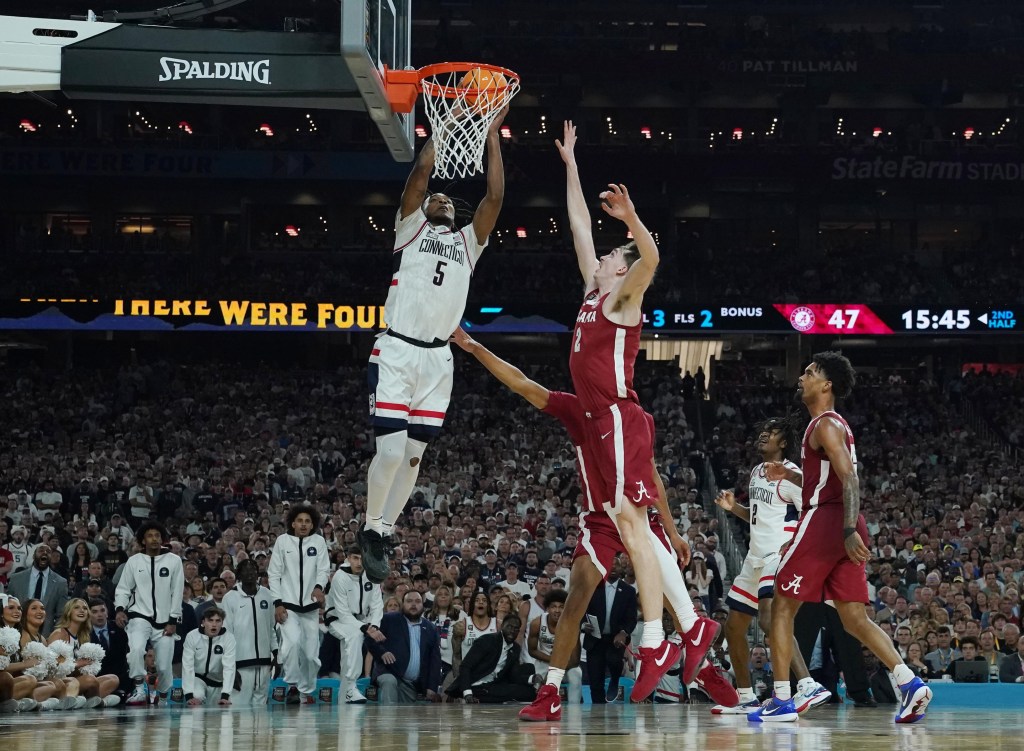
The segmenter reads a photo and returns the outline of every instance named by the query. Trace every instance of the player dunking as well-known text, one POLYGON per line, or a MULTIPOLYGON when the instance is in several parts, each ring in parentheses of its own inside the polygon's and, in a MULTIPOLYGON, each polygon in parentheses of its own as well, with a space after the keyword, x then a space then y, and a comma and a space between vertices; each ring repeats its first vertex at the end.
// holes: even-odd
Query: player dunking
POLYGON ((812 417, 804 435, 801 453, 803 476, 780 464, 769 466, 767 475, 772 481, 785 479, 802 486, 802 515, 792 544, 784 555, 776 578, 776 594, 772 615, 772 641, 775 676, 774 695, 748 717, 755 721, 794 721, 798 715, 790 694, 789 672, 793 649, 793 621, 802 602, 833 601, 845 629, 869 649, 889 668, 901 690, 901 702, 894 720, 898 723, 912 723, 922 720, 933 693, 902 660, 887 635, 866 616, 864 605, 869 603, 865 565, 869 557, 866 524, 860 512, 860 493, 854 437, 848 423, 835 411, 835 400, 849 395, 855 382, 855 373, 848 359, 837 352, 817 353, 798 381, 798 394, 812 417))
MULTIPOLYGON (((651 234, 639 218, 624 185, 612 185, 600 195, 604 212, 626 224, 635 239, 635 246, 617 248, 597 259, 588 214, 574 155, 575 127, 567 121, 564 127, 564 142, 555 142, 567 169, 567 203, 577 260, 586 288, 573 333, 570 357, 570 369, 576 394, 584 411, 587 442, 595 460, 594 472, 607 492, 599 493, 637 571, 647 572, 638 596, 645 623, 639 651, 640 669, 630 698, 636 702, 646 698, 679 657, 680 646, 665 639, 662 618, 663 581, 650 537, 647 509, 655 500, 651 490, 652 435, 632 384, 633 371, 640 340, 643 297, 653 278, 659 262, 659 252, 651 234)), ((709 636, 712 642, 719 631, 702 625, 692 648, 702 650, 709 636)))
MULTIPOLYGON (((762 631, 770 633, 771 609, 776 572, 781 558, 779 550, 792 539, 798 520, 801 488, 788 480, 769 480, 766 470, 771 463, 781 462, 786 469, 798 473, 800 468, 786 456, 797 452, 791 421, 783 419, 768 419, 758 431, 757 448, 763 461, 751 470, 748 489, 749 507, 739 505, 731 491, 721 491, 715 503, 750 524, 750 546, 740 572, 734 579, 726 600, 730 610, 725 629, 739 693, 739 702, 734 706, 717 705, 711 709, 713 714, 748 714, 761 706, 752 689, 750 672, 743 668, 749 663, 750 646, 746 635, 752 619, 757 615, 762 631)), ((793 669, 798 681, 798 692, 794 700, 798 713, 827 701, 832 694, 811 678, 799 649, 793 652, 793 669)))
MULTIPOLYGON (((555 632, 545 682, 533 703, 520 712, 519 718, 526 721, 558 721, 562 714, 559 687, 567 669, 575 662, 575 653, 579 646, 580 623, 593 594, 610 569, 615 556, 624 550, 618 531, 606 512, 599 485, 591 484, 594 462, 586 441, 586 419, 576 395, 552 391, 526 377, 520 370, 497 356, 459 329, 452 338, 458 346, 470 353, 497 379, 538 409, 558 419, 566 429, 575 447, 584 507, 579 516, 581 535, 573 554, 567 598, 555 632)), ((713 620, 696 616, 682 579, 675 555, 685 564, 689 562, 689 547, 671 524, 660 521, 671 519, 665 491, 651 459, 650 475, 657 492, 655 506, 660 513, 647 517, 649 533, 655 540, 654 550, 665 582, 665 595, 674 617, 690 633, 711 634, 688 646, 681 677, 687 685, 695 678, 715 701, 734 704, 739 700, 733 688, 704 657, 719 628, 713 620)), ((643 577, 639 583, 642 590, 649 578, 643 577)), ((653 418, 645 414, 653 431, 653 418)))
POLYGON ((486 193, 468 226, 457 228, 453 200, 442 193, 427 194, 428 178, 434 167, 435 151, 432 138, 425 144, 405 186, 397 216, 392 278, 384 313, 388 328, 375 342, 369 364, 370 413, 375 431, 376 452, 367 472, 367 520, 358 537, 365 572, 370 582, 381 583, 389 573, 388 553, 391 529, 404 508, 415 485, 427 442, 439 433, 451 398, 453 367, 448 339, 461 322, 473 271, 495 225, 503 200, 505 179, 498 135, 507 107, 491 123, 487 136, 486 193))

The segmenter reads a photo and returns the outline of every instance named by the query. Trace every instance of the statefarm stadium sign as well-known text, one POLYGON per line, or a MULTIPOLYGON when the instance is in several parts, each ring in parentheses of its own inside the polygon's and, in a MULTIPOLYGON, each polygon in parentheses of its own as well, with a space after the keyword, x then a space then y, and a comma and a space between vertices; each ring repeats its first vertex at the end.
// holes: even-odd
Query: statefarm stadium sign
POLYGON ((873 158, 855 157, 837 157, 832 161, 831 179, 837 181, 877 180, 884 179, 895 180, 986 181, 1024 181, 1024 163, 1011 161, 957 160, 925 159, 910 154, 898 158, 878 156, 873 158))

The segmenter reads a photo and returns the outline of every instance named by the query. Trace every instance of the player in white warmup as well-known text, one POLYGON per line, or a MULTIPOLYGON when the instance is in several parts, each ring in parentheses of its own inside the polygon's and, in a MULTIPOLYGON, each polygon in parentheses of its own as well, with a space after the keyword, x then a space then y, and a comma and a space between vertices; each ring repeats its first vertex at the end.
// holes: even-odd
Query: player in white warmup
MULTIPOLYGON (((781 560, 780 549, 792 540, 797 526, 802 489, 788 480, 772 481, 766 477, 766 467, 771 463, 782 463, 786 468, 800 473, 799 467, 787 457, 795 454, 799 447, 790 422, 782 419, 768 419, 758 433, 757 447, 763 461, 751 471, 748 490, 749 507, 739 506, 732 492, 723 490, 715 500, 718 505, 750 524, 750 546, 739 575, 735 577, 726 600, 731 610, 725 625, 731 661, 734 665, 739 702, 736 706, 715 705, 712 714, 747 714, 759 708, 760 704, 752 689, 750 672, 745 668, 749 664, 750 646, 746 637, 751 621, 756 616, 763 631, 769 634, 771 619, 771 602, 774 592, 775 575, 781 560)), ((798 683, 798 692, 794 699, 799 713, 827 701, 832 693, 812 679, 798 647, 793 652, 792 668, 798 683)))
POLYGON ((458 228, 453 200, 443 193, 428 193, 428 179, 434 167, 435 151, 432 138, 425 144, 406 183, 397 217, 393 264, 394 272, 385 306, 386 331, 376 340, 368 366, 369 406, 375 434, 376 453, 368 469, 367 520, 358 537, 367 579, 379 585, 389 574, 390 532, 412 493, 428 441, 439 433, 450 401, 454 368, 448 340, 461 323, 473 271, 483 252, 500 211, 504 194, 504 173, 500 147, 500 130, 507 108, 492 121, 487 134, 486 192, 468 225, 458 228))

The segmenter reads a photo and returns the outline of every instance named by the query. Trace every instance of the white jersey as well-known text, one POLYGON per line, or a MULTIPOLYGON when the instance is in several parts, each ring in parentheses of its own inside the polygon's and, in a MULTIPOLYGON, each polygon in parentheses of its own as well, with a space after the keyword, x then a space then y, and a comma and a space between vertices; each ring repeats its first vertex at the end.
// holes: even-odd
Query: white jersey
POLYGON ((540 618, 540 623, 536 650, 549 657, 552 653, 555 640, 555 633, 554 628, 550 627, 548 621, 549 615, 545 612, 540 618))
POLYGON ((438 634, 440 645, 441 662, 451 667, 453 659, 452 632, 454 627, 460 619, 458 616, 454 617, 446 615, 439 615, 439 616, 428 619, 434 626, 438 634))
MULTIPOLYGON (((782 545, 791 539, 796 529, 802 495, 801 488, 788 480, 768 481, 765 475, 765 466, 762 462, 751 471, 749 486, 750 544, 748 556, 752 558, 763 559, 772 554, 777 554, 782 545)), ((782 464, 789 469, 800 470, 796 464, 787 460, 782 464)))
POLYGON ((462 657, 465 658, 476 639, 483 635, 498 632, 497 623, 497 619, 492 617, 487 626, 481 629, 476 627, 471 617, 466 619, 465 636, 462 643, 462 657))
POLYGON ((13 561, 13 566, 9 574, 16 573, 24 569, 31 567, 33 560, 34 546, 29 544, 26 540, 19 544, 12 542, 8 543, 5 547, 8 552, 12 555, 13 561))
POLYGON ((445 341, 462 322, 473 270, 486 245, 481 245, 471 224, 454 231, 442 226, 430 224, 421 207, 404 219, 398 214, 396 218, 396 237, 393 257, 394 272, 386 301, 384 314, 387 325, 399 334, 426 342, 439 339, 445 341))

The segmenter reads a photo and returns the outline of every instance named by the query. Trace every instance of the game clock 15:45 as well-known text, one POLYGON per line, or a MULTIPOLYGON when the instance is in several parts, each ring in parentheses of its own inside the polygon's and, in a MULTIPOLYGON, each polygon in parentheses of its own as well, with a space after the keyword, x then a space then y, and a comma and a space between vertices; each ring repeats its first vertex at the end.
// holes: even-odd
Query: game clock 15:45
POLYGON ((901 316, 906 330, 926 330, 930 329, 963 330, 970 328, 971 322, 970 311, 965 309, 953 310, 933 311, 926 309, 906 310, 901 316))

